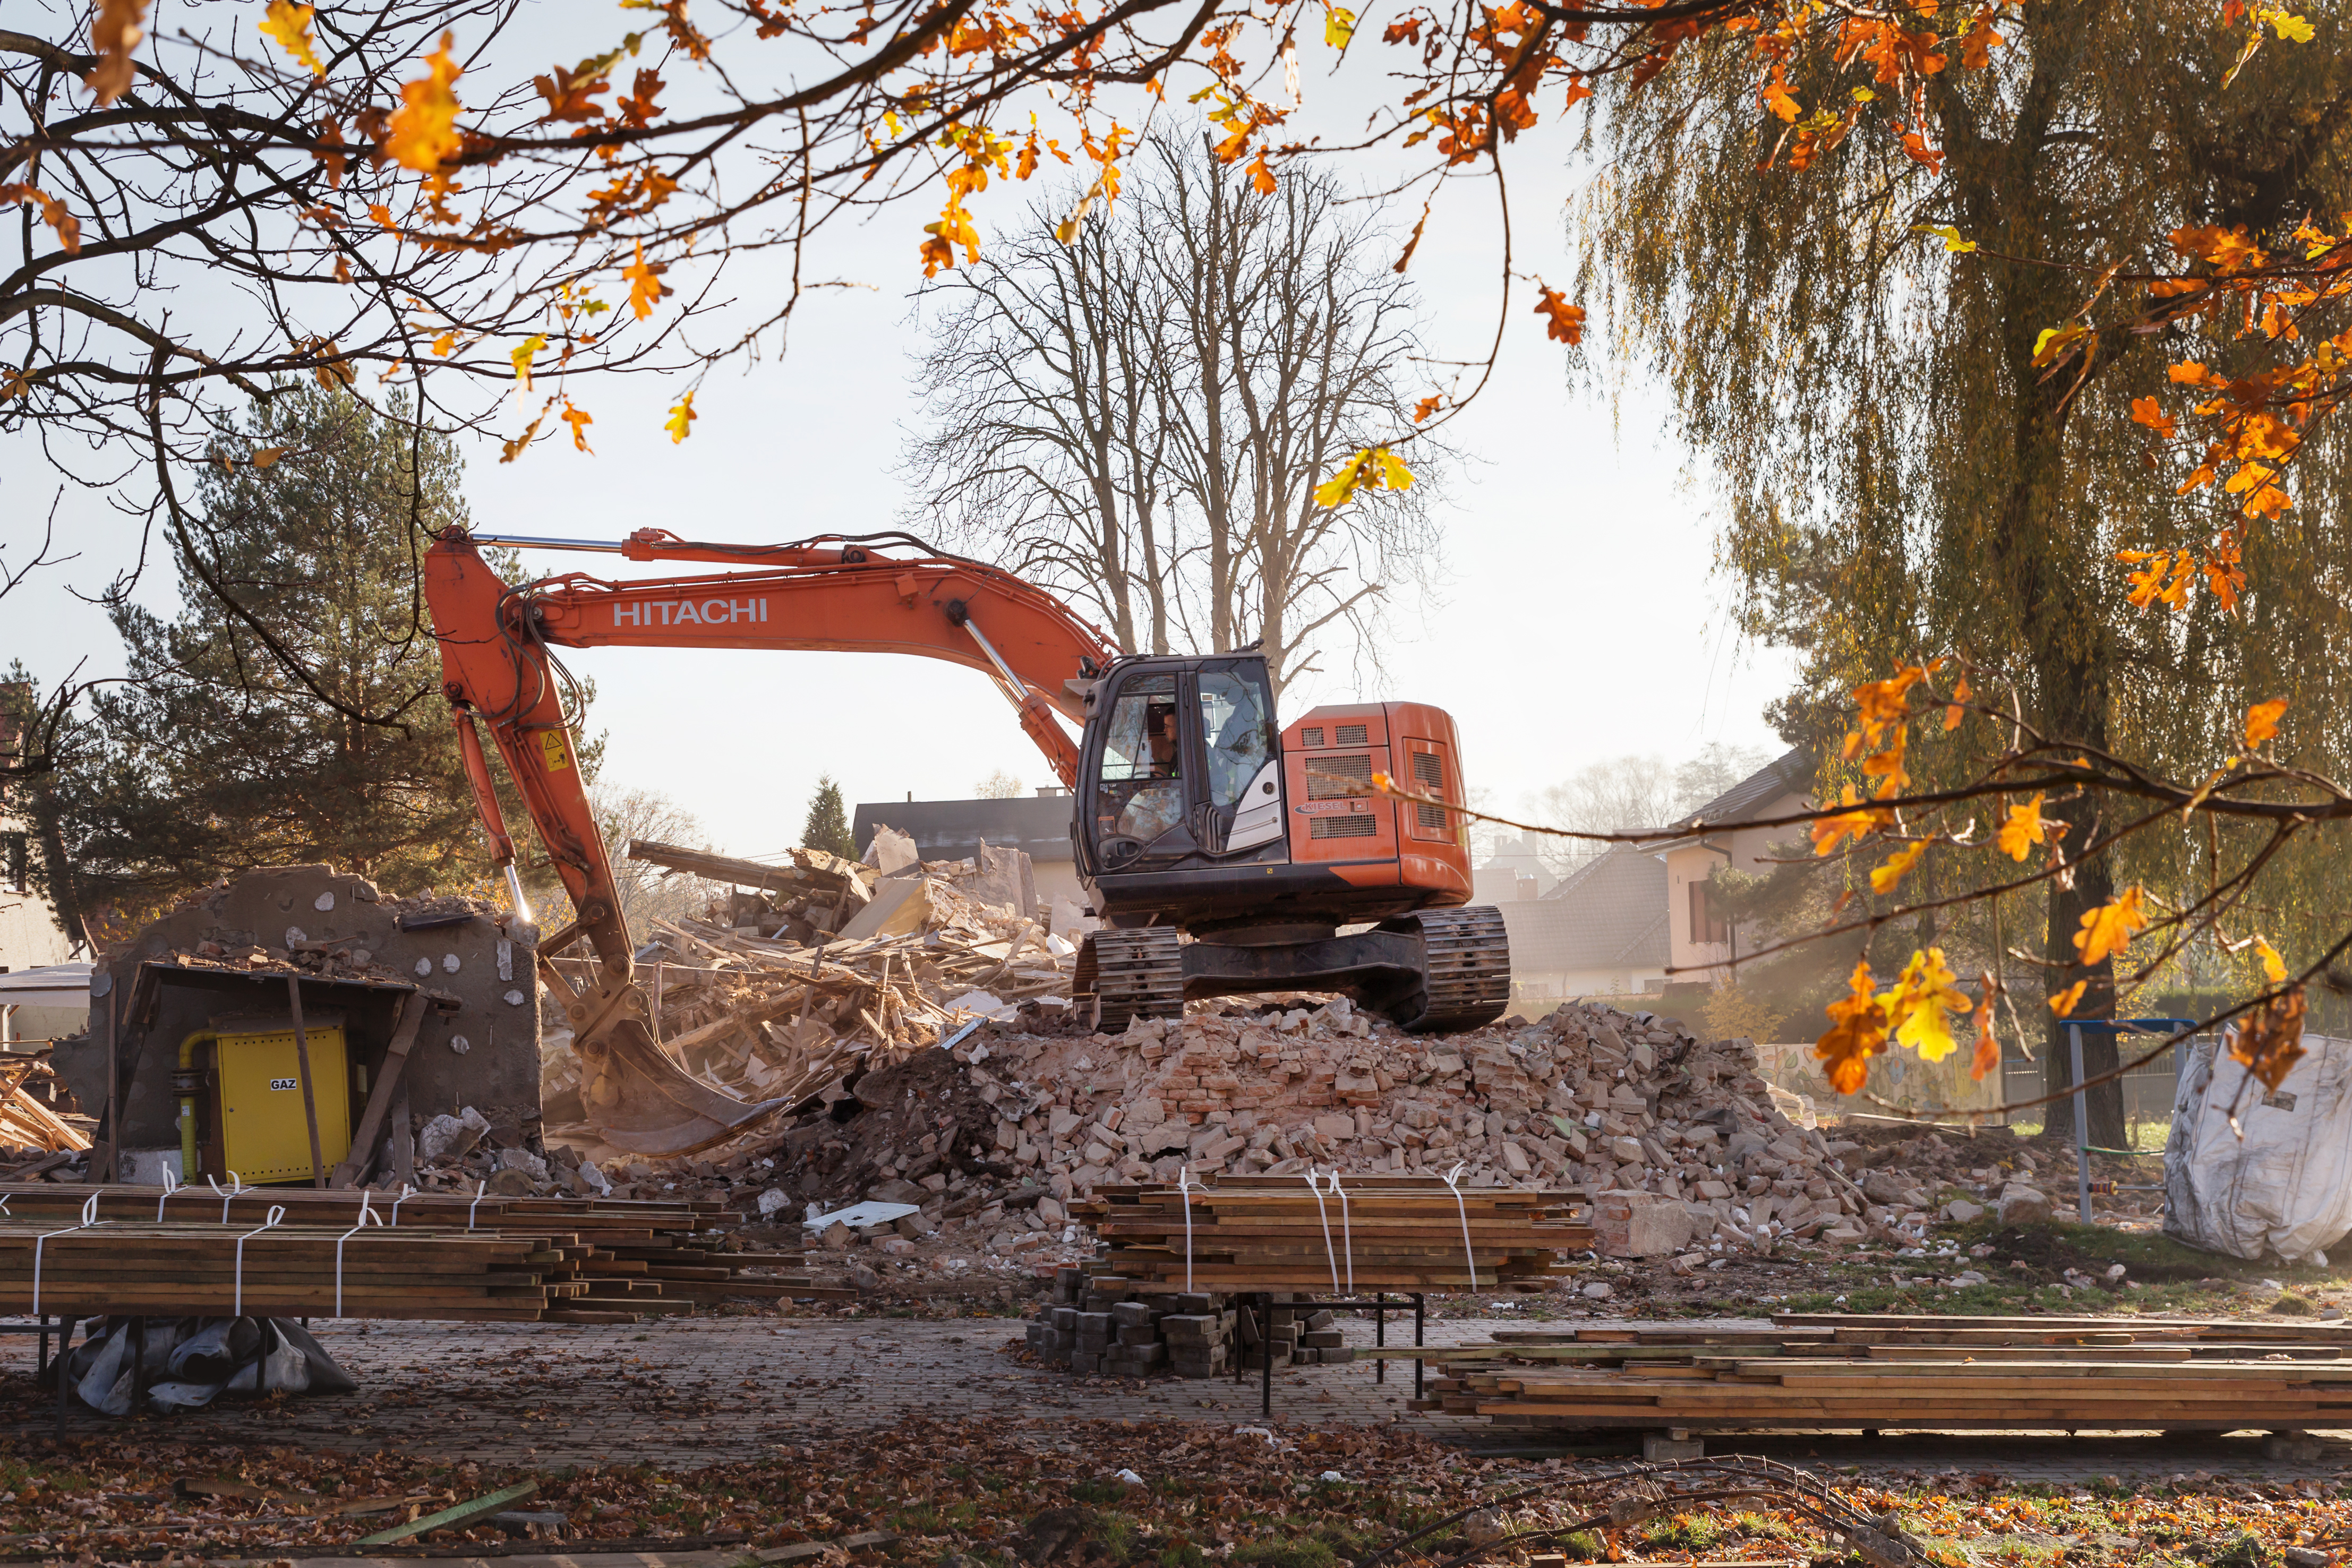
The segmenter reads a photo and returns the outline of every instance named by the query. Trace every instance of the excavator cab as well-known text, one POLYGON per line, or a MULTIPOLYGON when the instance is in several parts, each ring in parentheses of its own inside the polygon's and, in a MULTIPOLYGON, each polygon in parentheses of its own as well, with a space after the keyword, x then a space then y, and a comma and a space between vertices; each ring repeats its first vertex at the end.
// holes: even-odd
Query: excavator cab
POLYGON ((1376 772, 1409 778, 1419 789, 1458 800, 1457 743, 1450 717, 1423 704, 1375 704, 1318 708, 1286 729, 1277 720, 1265 658, 1244 652, 1206 657, 1131 656, 1117 660, 1087 688, 1072 831, 1079 875, 1107 928, 1090 935, 1080 955, 1076 990, 1096 999, 1109 1028, 1135 1016, 1174 1016, 1186 998, 1297 988, 1346 991, 1415 1030, 1454 1030, 1490 1021, 1508 1004, 1508 946, 1498 911, 1462 907, 1469 894, 1467 841, 1451 812, 1370 792, 1376 772))

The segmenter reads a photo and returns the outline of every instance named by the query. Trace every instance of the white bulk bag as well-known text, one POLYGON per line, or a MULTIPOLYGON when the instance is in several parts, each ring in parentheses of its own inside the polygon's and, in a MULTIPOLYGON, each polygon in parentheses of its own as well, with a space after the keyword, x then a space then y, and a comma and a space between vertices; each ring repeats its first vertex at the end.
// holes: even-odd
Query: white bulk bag
POLYGON ((2269 1092, 2240 1063, 2208 1040, 2178 1047, 2191 1052, 2189 1069, 2180 1077, 2165 1155, 2166 1234, 2192 1247, 2245 1259, 2325 1262, 2324 1251, 2352 1232, 2352 1041, 2306 1033, 2302 1041, 2305 1052, 2276 1092, 2269 1092))

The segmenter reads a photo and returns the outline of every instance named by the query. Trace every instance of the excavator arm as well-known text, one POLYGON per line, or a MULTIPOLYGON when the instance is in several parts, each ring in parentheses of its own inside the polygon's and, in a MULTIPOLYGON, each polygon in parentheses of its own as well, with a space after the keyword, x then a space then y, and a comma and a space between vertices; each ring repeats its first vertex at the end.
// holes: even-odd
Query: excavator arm
POLYGON ((1082 719, 1084 689, 1116 655, 1108 639, 1052 595, 994 567, 943 554, 901 534, 908 553, 883 553, 862 539, 830 538, 767 548, 687 542, 666 530, 646 529, 616 542, 446 534, 425 558, 425 589, 465 763, 486 834, 521 907, 513 852, 478 726, 486 728, 577 912, 575 923, 541 944, 541 971, 572 1021, 590 1119, 617 1148, 675 1155, 717 1143, 778 1107, 745 1104, 687 1074, 654 1042, 649 1012, 634 982, 634 946, 580 772, 563 704, 564 676, 548 649, 612 645, 893 652, 942 659, 992 674, 1064 783, 1076 783, 1078 748, 1056 716, 1082 719), (573 573, 518 586, 502 580, 478 552, 484 543, 607 551, 637 560, 727 562, 739 570, 617 582, 573 573), (546 960, 584 936, 599 958, 597 981, 576 989, 546 960))

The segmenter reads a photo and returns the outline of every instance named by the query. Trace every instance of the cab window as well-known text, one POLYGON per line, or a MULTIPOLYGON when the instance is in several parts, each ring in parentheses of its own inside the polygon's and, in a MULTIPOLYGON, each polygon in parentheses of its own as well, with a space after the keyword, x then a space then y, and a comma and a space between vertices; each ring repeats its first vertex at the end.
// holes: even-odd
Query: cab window
POLYGON ((1198 695, 1207 763, 1209 803, 1233 813, 1243 805, 1244 793, 1272 757, 1267 696, 1260 684, 1235 671, 1209 671, 1198 678, 1198 695))
POLYGON ((1129 684, 1117 699, 1106 730, 1097 797, 1097 832, 1103 837, 1137 839, 1146 848, 1185 821, 1177 679, 1172 674, 1142 677, 1129 684))

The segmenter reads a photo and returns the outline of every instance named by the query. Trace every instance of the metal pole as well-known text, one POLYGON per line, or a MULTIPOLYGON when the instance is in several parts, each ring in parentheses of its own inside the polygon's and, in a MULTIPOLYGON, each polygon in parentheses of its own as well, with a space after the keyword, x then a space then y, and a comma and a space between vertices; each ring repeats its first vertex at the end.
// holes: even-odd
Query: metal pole
POLYGON ((2074 1092, 2072 1096, 2078 1164, 2077 1177, 2079 1218, 2085 1226, 2093 1222, 2090 1191, 2086 1097, 2083 1083, 2084 1074, 2081 1025, 2070 1024, 2069 1030, 2074 1092))
MULTIPOLYGON (((1386 1293, 1383 1290, 1377 1297, 1381 1305, 1375 1311, 1376 1347, 1385 1347, 1385 1315, 1386 1293)), ((1387 1362, 1384 1357, 1378 1360, 1376 1365, 1376 1382, 1384 1384, 1387 1362)))
POLYGON ((307 1047, 307 1037, 299 977, 288 975, 287 985, 308 1134, 314 1188, 324 1188, 326 1183, 310 1059, 307 1047))
POLYGON ((1260 1339, 1262 1361, 1262 1418, 1270 1419, 1274 1358, 1271 1312, 1273 1297, 1271 1292, 1261 1292, 1258 1298, 1260 1304, 1260 1339))
MULTIPOLYGON (((1417 1350, 1423 1348, 1425 1322, 1425 1297, 1419 1293, 1413 1295, 1415 1330, 1414 1342, 1417 1350)), ((1414 1397, 1418 1401, 1425 1396, 1423 1386, 1425 1358, 1417 1356, 1415 1360, 1414 1397)))

